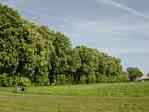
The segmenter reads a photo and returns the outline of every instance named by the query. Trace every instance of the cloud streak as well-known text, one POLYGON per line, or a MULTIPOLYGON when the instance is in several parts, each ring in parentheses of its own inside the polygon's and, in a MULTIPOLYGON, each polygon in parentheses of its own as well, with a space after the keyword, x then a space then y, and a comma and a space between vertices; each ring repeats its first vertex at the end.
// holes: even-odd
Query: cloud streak
POLYGON ((142 13, 138 11, 123 4, 118 2, 116 2, 112 0, 96 0, 97 3, 102 3, 110 6, 115 7, 128 12, 139 17, 143 17, 144 19, 148 19, 149 21, 149 16, 145 15, 142 13))
POLYGON ((97 48, 101 51, 106 52, 110 54, 149 54, 149 50, 147 49, 134 49, 120 48, 97 48))
POLYGON ((34 16, 39 17, 50 19, 52 19, 56 21, 67 22, 69 21, 65 18, 60 18, 48 15, 49 14, 40 13, 36 11, 25 9, 19 6, 14 5, 10 3, 8 2, 10 1, 7 1, 3 2, 5 1, 0 1, 0 3, 6 4, 7 5, 15 9, 16 9, 21 12, 30 14, 34 16))

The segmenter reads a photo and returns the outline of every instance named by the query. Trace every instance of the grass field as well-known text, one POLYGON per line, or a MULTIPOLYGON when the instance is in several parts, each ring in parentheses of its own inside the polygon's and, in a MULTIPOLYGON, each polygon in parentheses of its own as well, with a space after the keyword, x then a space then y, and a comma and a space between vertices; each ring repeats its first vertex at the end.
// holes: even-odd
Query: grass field
POLYGON ((26 88, 26 89, 25 93, 17 94, 13 93, 13 88, 0 88, 0 112, 149 112, 149 82, 145 82, 147 83, 125 83, 103 84, 82 85, 70 86, 62 86, 40 87, 34 87, 26 88))

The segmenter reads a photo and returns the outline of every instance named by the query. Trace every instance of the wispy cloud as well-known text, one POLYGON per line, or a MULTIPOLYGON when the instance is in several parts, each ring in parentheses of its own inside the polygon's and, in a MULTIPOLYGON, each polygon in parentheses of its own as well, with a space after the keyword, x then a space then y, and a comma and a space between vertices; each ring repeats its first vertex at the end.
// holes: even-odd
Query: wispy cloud
MULTIPOLYGON (((148 24, 144 23, 145 22, 140 22, 136 23, 135 21, 131 21, 126 23, 121 22, 121 20, 119 20, 119 22, 106 20, 98 21, 86 20, 82 21, 84 20, 74 21, 76 20, 72 21, 71 26, 73 32, 80 33, 78 32, 82 33, 86 33, 83 35, 91 33, 98 35, 96 34, 104 34, 102 33, 106 34, 109 33, 110 35, 113 34, 126 34, 124 35, 136 32, 142 32, 140 33, 144 32, 146 34, 148 32, 149 28, 148 24)), ((70 30, 69 28, 68 30, 70 30)))
POLYGON ((149 54, 149 50, 147 49, 134 49, 120 48, 99 48, 99 50, 107 53, 115 55, 118 54, 149 54))
MULTIPOLYGON (((69 21, 65 18, 61 18, 53 16, 43 13, 38 12, 33 10, 31 10, 24 8, 26 9, 22 8, 22 5, 19 6, 18 4, 18 6, 14 5, 11 3, 8 2, 10 1, 5 1, 1 0, 3 1, 0 0, 0 4, 1 3, 5 4, 19 11, 20 12, 27 13, 34 16, 42 18, 52 19, 56 21, 67 22, 69 21)), ((24 3, 24 2, 23 1, 23 3, 24 3)))
POLYGON ((137 16, 142 17, 145 19, 148 19, 149 21, 149 16, 145 15, 144 14, 140 12, 135 9, 129 7, 121 3, 111 0, 95 0, 99 3, 102 3, 110 6, 115 7, 128 12, 132 14, 137 16))

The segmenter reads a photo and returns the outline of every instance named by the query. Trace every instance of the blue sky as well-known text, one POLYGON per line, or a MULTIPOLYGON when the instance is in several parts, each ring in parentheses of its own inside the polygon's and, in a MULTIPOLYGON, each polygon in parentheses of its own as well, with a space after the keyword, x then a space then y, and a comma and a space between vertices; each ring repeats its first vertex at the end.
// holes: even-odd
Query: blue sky
POLYGON ((121 58, 124 66, 126 68, 130 66, 139 67, 145 72, 149 72, 149 14, 149 10, 148 3, 149 5, 149 0, 0 0, 0 3, 4 3, 9 5, 13 7, 19 11, 19 13, 27 19, 35 22, 39 24, 46 25, 55 30, 63 32, 71 38, 73 46, 74 45, 84 44, 90 47, 96 48, 109 54, 117 57, 121 58))

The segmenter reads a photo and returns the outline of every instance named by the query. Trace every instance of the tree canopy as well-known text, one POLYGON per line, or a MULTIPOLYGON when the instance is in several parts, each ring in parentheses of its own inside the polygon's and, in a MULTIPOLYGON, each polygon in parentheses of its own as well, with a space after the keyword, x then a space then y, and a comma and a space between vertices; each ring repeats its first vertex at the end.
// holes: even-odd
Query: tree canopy
MULTIPOLYGON (((10 86, 17 84, 18 79, 22 80, 23 78, 29 80, 32 84, 39 85, 65 84, 93 83, 102 82, 110 82, 127 81, 127 76, 124 72, 122 68, 121 60, 115 57, 109 56, 109 55, 92 48, 83 45, 77 46, 73 48, 70 40, 67 36, 60 32, 53 31, 46 26, 40 26, 26 20, 21 17, 16 11, 9 7, 4 5, 0 5, 0 75, 1 79, 5 80, 10 86)), ((137 73, 140 77, 140 73, 137 68, 137 73)), ((130 70, 127 71, 131 74, 130 70)), ((129 75, 130 77, 133 75, 129 75)))
POLYGON ((141 72, 139 68, 130 67, 128 68, 127 69, 129 77, 130 80, 133 81, 134 81, 138 78, 142 76, 143 76, 142 70, 141 72))

